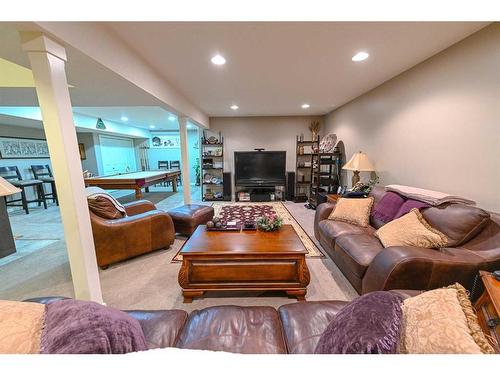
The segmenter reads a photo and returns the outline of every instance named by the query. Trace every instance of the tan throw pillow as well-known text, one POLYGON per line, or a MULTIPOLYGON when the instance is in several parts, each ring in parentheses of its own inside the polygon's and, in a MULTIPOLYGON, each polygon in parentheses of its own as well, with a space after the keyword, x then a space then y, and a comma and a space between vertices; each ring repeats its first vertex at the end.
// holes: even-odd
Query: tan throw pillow
POLYGON ((400 352, 411 354, 470 354, 495 353, 481 329, 465 289, 459 283, 445 288, 432 290, 404 300, 402 307, 403 315, 403 321, 400 352))
POLYGON ((448 241, 445 235, 429 225, 422 216, 418 209, 414 208, 407 214, 386 224, 377 230, 375 234, 380 240, 384 247, 397 246, 412 246, 424 248, 438 248, 446 246, 448 241))
POLYGON ((369 224, 369 219, 374 200, 372 196, 368 198, 341 198, 337 201, 334 209, 327 219, 341 221, 356 225, 363 227, 367 227, 369 224))
POLYGON ((40 342, 45 314, 45 305, 37 303, 0 300, 0 354, 38 354, 40 351, 40 342))

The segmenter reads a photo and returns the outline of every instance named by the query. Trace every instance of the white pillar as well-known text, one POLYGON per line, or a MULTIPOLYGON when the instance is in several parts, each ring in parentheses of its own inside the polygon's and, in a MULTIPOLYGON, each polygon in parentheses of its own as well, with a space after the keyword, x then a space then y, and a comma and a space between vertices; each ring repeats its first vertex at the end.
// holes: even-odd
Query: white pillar
POLYGON ((60 208, 75 294, 75 298, 103 303, 96 258, 89 213, 87 205, 75 126, 73 122, 72 109, 65 70, 66 55, 64 47, 41 33, 21 32, 21 37, 23 48, 28 54, 33 74, 51 159, 60 204, 60 208))
POLYGON ((188 120, 187 117, 178 117, 179 126, 181 147, 181 161, 182 183, 184 199, 184 204, 191 204, 191 195, 189 171, 189 158, 188 139, 188 135, 187 124, 188 120))

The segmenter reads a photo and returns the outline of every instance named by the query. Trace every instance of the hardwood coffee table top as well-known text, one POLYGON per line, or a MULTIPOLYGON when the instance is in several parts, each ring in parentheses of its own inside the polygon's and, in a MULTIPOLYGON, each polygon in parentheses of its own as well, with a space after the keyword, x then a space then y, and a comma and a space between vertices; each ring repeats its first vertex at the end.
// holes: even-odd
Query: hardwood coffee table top
POLYGON ((207 255, 212 254, 216 255, 229 254, 282 254, 307 254, 307 250, 291 225, 283 225, 278 231, 268 232, 256 230, 257 231, 207 231, 205 225, 199 225, 195 231, 185 244, 180 253, 182 255, 207 255))

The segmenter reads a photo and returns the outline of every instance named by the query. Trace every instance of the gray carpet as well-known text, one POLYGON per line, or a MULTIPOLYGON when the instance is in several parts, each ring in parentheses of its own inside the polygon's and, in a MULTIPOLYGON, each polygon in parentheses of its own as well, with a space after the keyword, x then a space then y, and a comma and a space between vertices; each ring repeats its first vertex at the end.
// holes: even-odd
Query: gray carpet
MULTIPOLYGON (((181 308, 189 311, 209 306, 225 304, 278 306, 296 301, 279 292, 267 293, 210 293, 190 304, 184 304, 177 280, 177 275, 180 267, 180 263, 171 263, 171 259, 182 245, 184 238, 179 237, 170 249, 158 251, 116 264, 105 270, 100 270, 100 275, 104 301, 110 306, 122 309, 162 309, 181 308)), ((0 267, 1 282, 0 287, 0 299, 19 300, 36 296, 57 295, 72 297, 73 292, 69 267, 63 241, 56 241, 20 259, 14 260, 0 267)), ((307 262, 311 275, 311 281, 308 287, 307 300, 351 300, 358 295, 331 260, 327 258, 308 258, 307 262)), ((312 223, 315 211, 305 209, 302 204, 287 202, 286 206, 312 238, 312 223)))

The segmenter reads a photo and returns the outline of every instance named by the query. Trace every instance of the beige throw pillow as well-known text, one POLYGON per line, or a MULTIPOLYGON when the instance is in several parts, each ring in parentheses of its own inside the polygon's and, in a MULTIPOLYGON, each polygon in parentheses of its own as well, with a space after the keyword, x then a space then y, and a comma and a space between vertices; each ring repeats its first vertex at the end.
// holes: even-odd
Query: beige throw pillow
POLYGON ((386 224, 377 230, 375 234, 380 240, 384 247, 397 246, 412 246, 424 248, 439 248, 447 245, 448 239, 444 234, 433 228, 425 221, 418 209, 414 208, 407 214, 386 224))
POLYGON ((471 354, 494 353, 493 349, 489 343, 480 327, 466 290, 459 284, 455 284, 446 288, 432 290, 404 300, 402 307, 403 319, 400 352, 410 354, 471 354))
POLYGON ((327 219, 341 221, 356 225, 363 227, 367 227, 369 224, 370 215, 374 200, 372 196, 368 198, 339 198, 334 209, 327 219))

